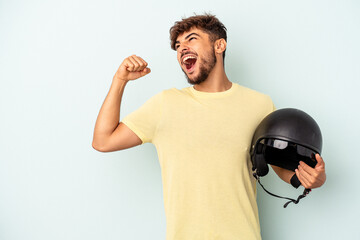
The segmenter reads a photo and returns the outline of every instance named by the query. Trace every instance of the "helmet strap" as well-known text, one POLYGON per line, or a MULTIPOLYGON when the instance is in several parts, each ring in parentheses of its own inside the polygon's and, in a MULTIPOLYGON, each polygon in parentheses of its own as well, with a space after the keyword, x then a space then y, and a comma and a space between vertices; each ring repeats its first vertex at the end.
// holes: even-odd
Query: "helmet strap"
POLYGON ((275 197, 289 200, 289 201, 285 203, 283 207, 285 208, 287 207, 289 203, 293 202, 294 204, 298 204, 300 200, 306 196, 306 195, 310 193, 311 189, 304 189, 304 190, 303 194, 299 195, 297 199, 295 201, 295 199, 279 196, 270 192, 267 190, 265 188, 261 183, 260 181, 260 177, 255 173, 253 173, 253 175, 260 185, 264 190, 264 191, 270 195, 275 197))
POLYGON ((301 184, 301 183, 298 178, 296 174, 294 174, 291 179, 290 181, 291 185, 295 188, 298 188, 301 184))

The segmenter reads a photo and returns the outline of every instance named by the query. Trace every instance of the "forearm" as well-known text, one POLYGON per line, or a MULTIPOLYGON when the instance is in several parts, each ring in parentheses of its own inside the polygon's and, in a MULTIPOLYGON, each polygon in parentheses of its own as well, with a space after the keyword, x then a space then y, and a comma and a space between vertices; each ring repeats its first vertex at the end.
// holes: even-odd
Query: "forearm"
POLYGON ((284 181, 290 184, 292 183, 290 181, 291 179, 295 173, 295 172, 282 168, 272 165, 271 166, 277 175, 284 181))
MULTIPOLYGON (((147 67, 148 63, 140 57, 135 55, 132 55, 124 60, 117 70, 112 82, 112 84, 108 93, 101 108, 96 121, 95 126, 92 145, 94 149, 101 151, 110 143, 110 145, 117 145, 109 141, 111 140, 112 135, 119 125, 121 101, 125 86, 128 81, 137 79, 146 75, 152 71, 147 67)), ((121 133, 117 133, 118 136, 121 133)))
POLYGON ((96 121, 93 138, 93 145, 103 145, 108 137, 110 136, 119 124, 120 114, 120 109, 121 105, 122 97, 127 81, 123 81, 119 79, 115 75, 112 82, 110 89, 106 97, 100 110, 96 121))

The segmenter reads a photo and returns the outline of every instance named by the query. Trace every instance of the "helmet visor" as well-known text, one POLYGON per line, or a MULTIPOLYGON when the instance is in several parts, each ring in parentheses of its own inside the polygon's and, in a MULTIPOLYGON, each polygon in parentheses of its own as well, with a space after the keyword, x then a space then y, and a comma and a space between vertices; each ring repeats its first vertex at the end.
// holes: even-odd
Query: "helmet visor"
POLYGON ((267 163, 287 169, 294 171, 298 166, 300 161, 304 162, 308 165, 314 168, 317 162, 315 158, 316 152, 311 149, 295 143, 278 139, 271 138, 262 139, 259 143, 262 147, 264 156, 267 163))

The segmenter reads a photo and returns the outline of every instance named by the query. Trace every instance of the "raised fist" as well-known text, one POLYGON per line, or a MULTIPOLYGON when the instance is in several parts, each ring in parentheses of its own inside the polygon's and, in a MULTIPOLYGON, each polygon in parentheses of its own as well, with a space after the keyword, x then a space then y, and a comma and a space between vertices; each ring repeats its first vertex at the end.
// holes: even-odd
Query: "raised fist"
POLYGON ((132 55, 125 59, 124 60, 118 69, 115 75, 116 78, 120 80, 125 81, 134 80, 144 76, 151 72, 150 68, 146 67, 148 66, 147 62, 142 59, 141 57, 134 55, 132 55))

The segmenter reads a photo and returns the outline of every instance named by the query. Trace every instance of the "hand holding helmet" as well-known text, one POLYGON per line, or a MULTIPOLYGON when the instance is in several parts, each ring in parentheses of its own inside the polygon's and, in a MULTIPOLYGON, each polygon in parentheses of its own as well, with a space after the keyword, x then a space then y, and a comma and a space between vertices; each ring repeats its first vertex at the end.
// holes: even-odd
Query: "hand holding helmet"
POLYGON ((324 183, 326 179, 324 162, 320 156, 322 145, 322 137, 320 129, 315 120, 306 113, 300 110, 291 108, 286 108, 277 110, 271 113, 263 119, 255 131, 252 141, 250 153, 251 157, 251 161, 253 166, 254 176, 267 193, 273 196, 290 200, 283 206, 285 207, 291 202, 296 204, 311 191, 311 188, 319 187, 324 183), (260 181, 260 177, 265 176, 269 170, 268 164, 282 168, 291 171, 281 171, 288 173, 295 172, 289 182, 296 188, 302 185, 305 187, 303 194, 298 197, 297 200, 276 195, 271 193, 264 188, 260 181))
POLYGON ((304 187, 310 189, 317 188, 321 186, 325 183, 326 179, 325 168, 325 164, 322 158, 319 154, 316 154, 316 157, 317 163, 314 169, 301 161, 298 167, 298 169, 295 169, 296 176, 304 187))

